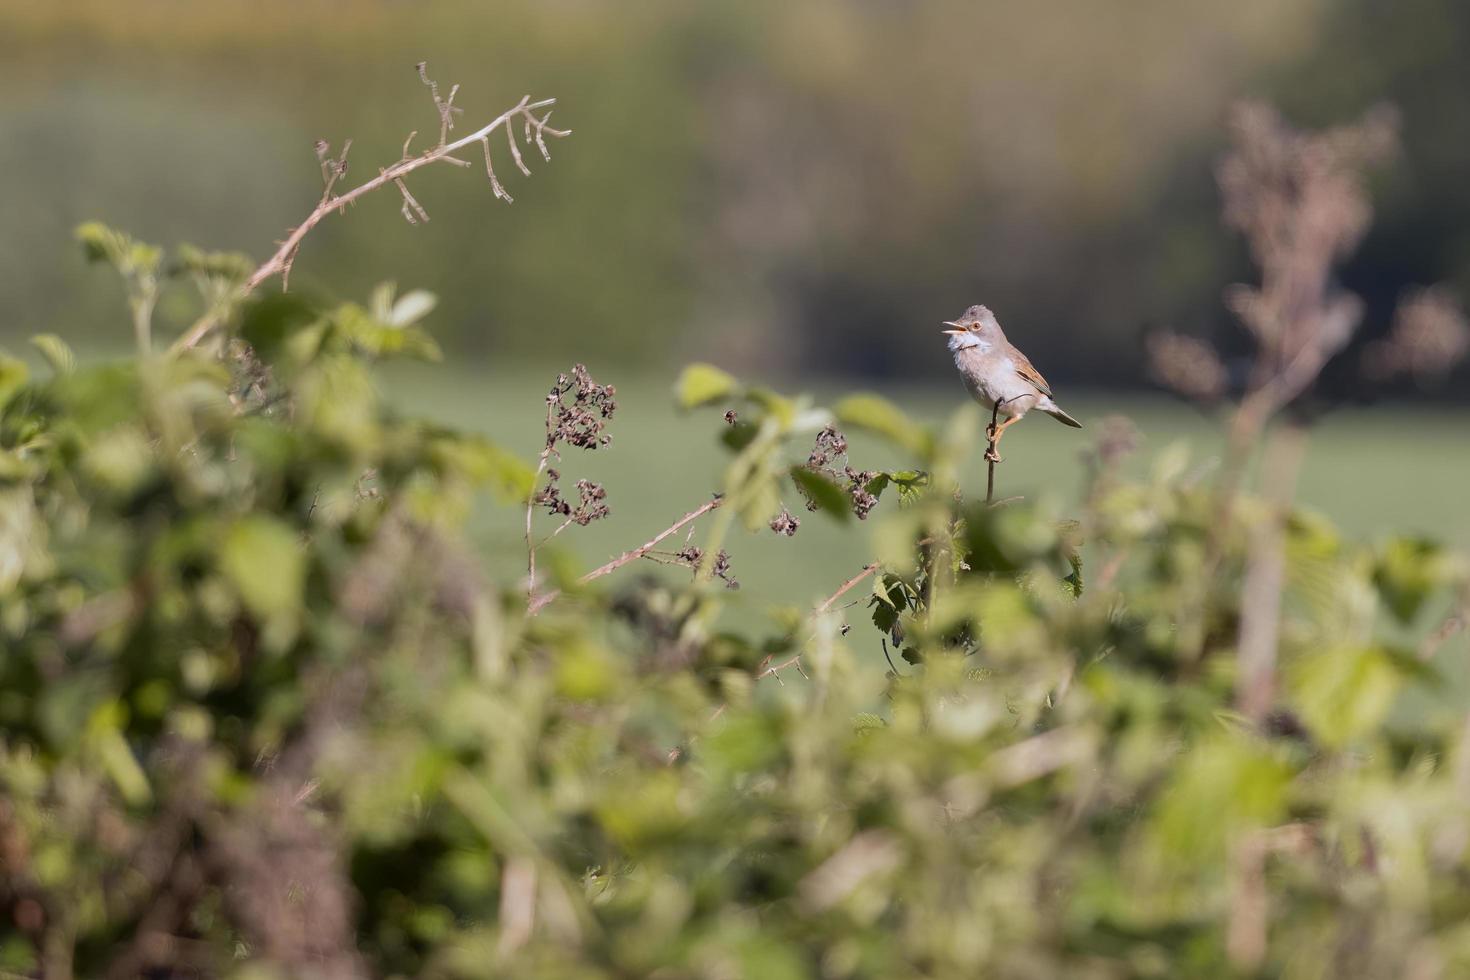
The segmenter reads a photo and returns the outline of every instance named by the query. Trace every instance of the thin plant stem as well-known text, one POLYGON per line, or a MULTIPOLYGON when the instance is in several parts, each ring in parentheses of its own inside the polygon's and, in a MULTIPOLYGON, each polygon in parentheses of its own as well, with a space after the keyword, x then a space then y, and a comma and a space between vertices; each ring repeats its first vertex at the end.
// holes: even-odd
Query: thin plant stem
MULTIPOLYGON (((716 495, 712 500, 689 512, 642 545, 627 551, 579 578, 578 583, 585 585, 618 569, 629 563, 648 556, 662 541, 704 515, 721 507, 725 498, 716 495)), ((528 615, 535 615, 548 604, 560 596, 560 590, 553 590, 538 596, 531 595, 528 607, 528 615)), ((534 552, 531 559, 534 572, 534 552)))

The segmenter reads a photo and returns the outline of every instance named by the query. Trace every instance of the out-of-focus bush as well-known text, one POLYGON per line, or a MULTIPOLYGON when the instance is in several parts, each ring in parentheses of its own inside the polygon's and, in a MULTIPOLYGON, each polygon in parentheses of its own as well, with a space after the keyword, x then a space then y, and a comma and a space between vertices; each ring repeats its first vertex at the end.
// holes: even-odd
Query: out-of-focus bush
MULTIPOLYGON (((828 409, 695 367, 678 386, 682 404, 715 406, 732 461, 702 549, 717 552, 730 522, 773 523, 800 501, 874 535, 876 564, 811 586, 831 598, 770 636, 722 628, 706 560, 688 586, 631 581, 607 588, 556 567, 530 612, 524 587, 484 582, 454 534, 474 487, 488 485, 519 507, 533 500, 531 469, 483 442, 387 412, 373 392, 372 361, 435 350, 416 322, 427 299, 383 292, 363 307, 272 296, 244 306, 208 350, 78 367, 56 337, 38 342, 51 368, 32 378, 15 358, 0 365, 0 967, 21 975, 900 977, 1351 976, 1454 976, 1469 968, 1470 729, 1448 713, 1395 721, 1398 694, 1443 686, 1419 651, 1383 638, 1431 627, 1430 612, 1467 579, 1464 561, 1421 539, 1357 546, 1305 511, 1288 520, 1278 687, 1261 725, 1235 712, 1236 643, 1248 539, 1270 508, 1242 496, 1210 562, 1218 501, 1181 457, 1162 457, 1142 482, 1120 476, 1123 430, 1107 427, 1074 521, 1024 501, 995 506, 958 499, 954 477, 980 426, 973 408, 931 432, 877 397, 857 396, 828 409), (841 427, 876 433, 913 459, 913 471, 867 474, 846 461, 841 427)), ((144 246, 90 227, 88 247, 130 270, 178 268, 210 290, 238 280, 247 263, 189 252, 176 266, 144 246)))

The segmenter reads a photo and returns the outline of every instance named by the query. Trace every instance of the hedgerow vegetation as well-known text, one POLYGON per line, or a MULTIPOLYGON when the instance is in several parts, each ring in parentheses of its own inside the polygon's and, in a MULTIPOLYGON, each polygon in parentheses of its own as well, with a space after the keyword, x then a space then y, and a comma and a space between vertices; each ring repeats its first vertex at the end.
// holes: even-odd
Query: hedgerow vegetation
MULTIPOLYGON (((1242 388, 1198 340, 1156 337, 1154 366, 1164 381, 1224 415, 1231 449, 1217 470, 1165 455, 1141 481, 1121 473, 1134 436, 1122 419, 1096 422, 1082 498, 1064 514, 1030 500, 968 490, 959 475, 985 443, 985 416, 972 406, 929 428, 877 396, 853 395, 828 408, 694 364, 678 380, 677 406, 706 412, 731 461, 707 500, 669 500, 670 529, 592 571, 535 560, 547 539, 617 513, 600 486, 575 477, 581 453, 616 451, 617 391, 578 364, 549 387, 544 450, 535 461, 385 406, 372 381, 381 360, 435 356, 428 294, 382 287, 364 304, 255 289, 291 264, 291 243, 261 266, 239 256, 162 251, 95 224, 78 233, 88 253, 124 278, 137 354, 81 365, 59 337, 36 338, 42 368, 0 360, 0 967, 18 976, 837 977, 1450 977, 1470 970, 1470 726, 1394 712, 1403 695, 1443 692, 1433 653, 1465 620, 1467 563, 1430 539, 1353 542, 1291 500, 1291 478, 1310 430, 1304 395, 1356 326, 1359 307, 1327 275, 1367 226, 1363 171, 1393 143, 1389 120, 1303 135, 1259 107, 1242 111, 1222 176, 1227 221, 1246 235, 1263 276, 1229 295, 1259 355, 1242 388), (800 538, 804 520, 835 520, 872 541, 872 562, 811 584, 816 602, 765 634, 720 613, 740 574, 735 525, 800 538), (476 503, 525 512, 527 577, 488 581, 459 531, 476 503), (153 311, 166 290, 194 291, 197 316, 165 351, 153 311), (871 470, 849 455, 845 432, 876 435, 910 460, 905 470, 871 470), (640 578, 633 567, 652 560, 685 567, 678 577, 640 578)), ((1383 371, 1439 369, 1464 323, 1439 294, 1414 298, 1375 364, 1383 371)), ((321 215, 336 212, 343 158, 324 153, 321 215)))

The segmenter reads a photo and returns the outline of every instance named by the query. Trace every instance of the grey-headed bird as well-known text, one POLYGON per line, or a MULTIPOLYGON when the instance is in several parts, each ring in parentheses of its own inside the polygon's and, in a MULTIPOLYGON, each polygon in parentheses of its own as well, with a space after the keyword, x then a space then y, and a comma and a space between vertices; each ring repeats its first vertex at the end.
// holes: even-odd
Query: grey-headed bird
POLYGON ((994 450, 1004 431, 1034 408, 1053 417, 1067 425, 1080 428, 1081 424, 1054 402, 1050 385, 1024 354, 1008 341, 993 313, 983 305, 969 307, 956 321, 944 321, 945 332, 949 336, 948 347, 967 388, 976 400, 1002 418, 990 435, 991 445, 986 454, 989 460, 1000 461, 994 450))

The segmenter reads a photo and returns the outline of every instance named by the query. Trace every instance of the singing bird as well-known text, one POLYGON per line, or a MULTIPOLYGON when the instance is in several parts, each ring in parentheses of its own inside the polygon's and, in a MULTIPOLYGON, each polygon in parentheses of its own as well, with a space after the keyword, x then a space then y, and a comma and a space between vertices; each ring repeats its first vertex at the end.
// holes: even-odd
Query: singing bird
POLYGON ((1003 432, 1034 408, 1070 426, 1080 428, 1081 424, 1054 402, 1050 385, 1024 354, 1008 341, 993 313, 983 305, 969 307, 956 321, 944 321, 944 333, 949 335, 948 347, 967 388, 974 398, 988 409, 998 409, 997 415, 1005 420, 996 423, 985 458, 999 462, 995 449, 1003 432))

